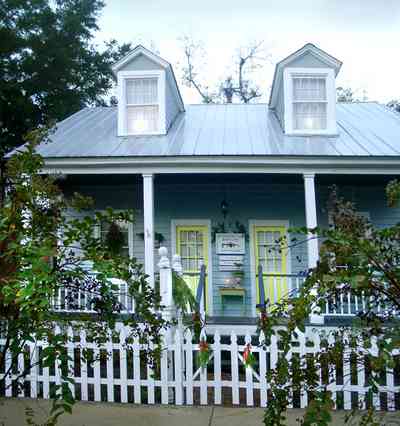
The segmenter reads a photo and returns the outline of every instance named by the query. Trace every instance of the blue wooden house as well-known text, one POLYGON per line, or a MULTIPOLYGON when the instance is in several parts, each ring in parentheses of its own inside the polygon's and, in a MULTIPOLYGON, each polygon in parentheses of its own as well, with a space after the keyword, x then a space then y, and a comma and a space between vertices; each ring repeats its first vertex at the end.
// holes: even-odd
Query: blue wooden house
MULTIPOLYGON (((181 256, 184 277, 195 292, 201 265, 205 263, 207 274, 204 296, 206 312, 212 322, 229 325, 254 322, 258 300, 257 271, 261 264, 266 297, 273 302, 301 285, 302 273, 318 261, 318 241, 314 238, 281 250, 275 250, 280 238, 288 235, 289 228, 329 226, 327 202, 331 184, 336 184, 344 196, 355 203, 359 213, 368 216, 375 225, 384 227, 400 220, 400 210, 386 208, 384 188, 387 181, 400 174, 400 116, 376 102, 336 103, 335 79, 341 68, 341 62, 312 44, 307 44, 276 64, 269 104, 218 104, 184 105, 171 64, 140 45, 112 67, 118 83, 118 107, 85 108, 59 123, 50 143, 40 146, 39 151, 45 159, 45 172, 61 173, 66 176, 63 186, 67 192, 76 191, 93 196, 98 210, 111 206, 116 209, 134 209, 136 213, 135 225, 121 225, 125 236, 125 252, 143 262, 151 283, 155 282, 158 258, 157 247, 161 244, 181 256)), ((343 304, 339 311, 325 312, 325 320, 333 316, 353 314, 353 303, 343 304)))

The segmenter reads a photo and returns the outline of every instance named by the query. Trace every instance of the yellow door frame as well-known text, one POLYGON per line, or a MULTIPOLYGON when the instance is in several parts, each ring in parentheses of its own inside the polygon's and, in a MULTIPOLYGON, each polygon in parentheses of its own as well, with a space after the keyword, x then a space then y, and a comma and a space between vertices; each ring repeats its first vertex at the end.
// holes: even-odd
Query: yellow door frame
MULTIPOLYGON (((203 225, 179 224, 179 222, 175 224, 175 247, 176 253, 182 256, 181 251, 181 232, 201 232, 203 235, 203 260, 206 267, 206 276, 204 294, 204 304, 206 313, 209 313, 208 292, 208 278, 210 275, 208 268, 209 268, 209 225, 203 225)), ((195 269, 193 270, 188 270, 183 272, 183 276, 195 296, 196 296, 198 282, 200 273, 200 269, 195 269)), ((197 255, 192 258, 190 256, 186 257, 189 259, 197 260, 197 255)))
MULTIPOLYGON (((286 275, 287 273, 287 259, 288 259, 286 250, 282 250, 281 257, 281 271, 276 273, 267 272, 263 267, 263 278, 265 298, 273 302, 275 299, 280 300, 283 294, 288 292, 288 284, 286 275), (278 285, 275 292, 274 285, 274 279, 278 285), (280 279, 279 275, 285 276, 280 279)), ((254 224, 252 228, 254 248, 253 246, 254 253, 253 254, 255 262, 256 292, 256 304, 260 303, 259 296, 258 267, 260 262, 258 248, 258 232, 280 232, 280 239, 287 234, 287 225, 260 225, 254 224)))

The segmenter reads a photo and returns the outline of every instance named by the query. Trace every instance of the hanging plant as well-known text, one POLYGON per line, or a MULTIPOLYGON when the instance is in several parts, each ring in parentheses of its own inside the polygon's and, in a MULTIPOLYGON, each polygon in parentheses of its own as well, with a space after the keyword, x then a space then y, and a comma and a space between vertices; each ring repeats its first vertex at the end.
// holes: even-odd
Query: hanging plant
POLYGON ((199 356, 198 358, 200 367, 202 368, 206 368, 210 359, 211 351, 210 347, 205 338, 203 338, 199 343, 199 356))
MULTIPOLYGON (((155 232, 154 235, 155 248, 159 248, 161 245, 165 240, 165 238, 163 234, 161 233, 155 232)), ((143 240, 144 240, 144 232, 140 233, 135 234, 143 240)))
POLYGON ((122 231, 119 225, 115 222, 111 222, 109 226, 108 230, 105 236, 105 243, 108 249, 112 255, 120 255, 124 244, 124 236, 122 231))
POLYGON ((212 242, 215 242, 217 232, 218 233, 237 233, 244 234, 245 238, 246 242, 247 240, 248 242, 249 238, 247 231, 246 226, 238 221, 233 222, 235 223, 230 223, 226 224, 224 220, 224 222, 220 222, 216 225, 212 227, 212 242))
POLYGON ((255 366, 256 360, 254 355, 252 352, 251 345, 252 344, 248 343, 245 348, 243 354, 243 358, 245 367, 248 368, 252 368, 255 366))

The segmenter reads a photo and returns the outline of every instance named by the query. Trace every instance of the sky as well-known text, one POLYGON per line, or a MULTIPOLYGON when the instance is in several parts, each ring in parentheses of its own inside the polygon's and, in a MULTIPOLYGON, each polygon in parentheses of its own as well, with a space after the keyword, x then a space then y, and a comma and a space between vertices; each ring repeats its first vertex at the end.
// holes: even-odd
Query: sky
POLYGON ((239 47, 248 45, 254 41, 263 41, 262 67, 251 76, 261 88, 264 94, 262 101, 267 101, 274 69, 276 63, 308 42, 313 43, 344 63, 337 78, 336 85, 351 87, 359 97, 367 96, 368 100, 384 102, 400 97, 400 0, 196 0, 106 0, 106 6, 99 20, 100 30, 96 37, 97 44, 113 38, 121 43, 125 42, 140 43, 156 49, 161 57, 172 63, 185 103, 199 103, 201 99, 194 90, 184 87, 181 81, 182 47, 178 39, 185 35, 202 42, 206 56, 196 61, 202 81, 213 87, 223 77, 231 73, 234 55, 239 47))

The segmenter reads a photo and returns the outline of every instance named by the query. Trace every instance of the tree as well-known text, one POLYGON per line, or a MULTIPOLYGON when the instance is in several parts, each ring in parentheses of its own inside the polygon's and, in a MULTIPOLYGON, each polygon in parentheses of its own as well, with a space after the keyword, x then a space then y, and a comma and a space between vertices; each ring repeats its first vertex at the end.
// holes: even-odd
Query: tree
POLYGON ((156 313, 161 309, 159 296, 148 284, 141 265, 135 260, 124 256, 121 251, 123 242, 117 224, 121 221, 133 221, 133 212, 116 213, 110 208, 104 213, 91 214, 91 199, 74 194, 71 198, 66 198, 57 185, 57 177, 38 174, 43 166, 43 160, 35 151, 36 144, 45 141, 46 136, 41 130, 31 133, 23 150, 13 156, 8 162, 6 172, 7 195, 0 211, 0 316, 2 344, 0 348, 0 364, 7 367, 0 372, 0 388, 5 388, 20 355, 25 353, 25 345, 36 340, 46 340, 48 345, 39 355, 39 359, 28 358, 24 368, 14 380, 19 387, 32 366, 54 367, 60 371, 61 384, 51 390, 54 402, 49 425, 53 424, 64 411, 70 411, 74 401, 69 386, 72 380, 68 365, 69 356, 65 345, 72 339, 65 331, 70 325, 76 331, 85 330, 92 340, 99 345, 112 334, 118 321, 130 329, 125 343, 129 346, 129 339, 137 338, 155 349, 149 350, 150 360, 156 361, 160 352, 160 336, 162 328, 168 325, 156 313), (95 313, 92 317, 59 315, 55 309, 61 290, 65 296, 61 303, 74 310, 81 304, 79 295, 85 292, 87 307, 95 313), (123 316, 119 314, 126 308, 120 301, 121 288, 115 284, 115 279, 122 280, 135 304, 135 313, 123 316), (105 241, 94 235, 94 229, 104 223, 110 224, 105 241))
MULTIPOLYGON (((327 425, 331 420, 330 412, 334 404, 334 398, 329 389, 329 385, 333 380, 336 366, 345 359, 352 366, 350 374, 356 375, 361 367, 369 379, 363 402, 367 402, 380 388, 382 374, 399 367, 394 352, 400 348, 399 316, 400 302, 400 223, 384 229, 375 228, 369 221, 356 213, 353 204, 339 197, 335 188, 331 196, 329 208, 333 215, 334 228, 330 229, 298 230, 305 234, 311 232, 314 238, 322 239, 319 264, 310 271, 297 298, 292 296, 267 310, 263 309, 259 324, 268 342, 274 334, 279 338, 280 349, 284 355, 294 349, 293 343, 304 330, 310 314, 328 306, 336 306, 342 298, 346 301, 349 294, 362 302, 363 308, 349 325, 340 327, 331 332, 312 330, 320 336, 320 350, 312 356, 305 356, 295 361, 283 356, 279 358, 275 369, 268 373, 272 396, 265 413, 264 423, 268 426, 284 425, 284 412, 296 393, 307 392, 311 399, 303 419, 305 425, 327 425), (285 318, 286 327, 282 327, 282 318, 285 318)), ((391 181, 386 190, 389 206, 395 206, 400 200, 400 181, 391 181)), ((356 418, 360 425, 379 423, 371 407, 356 418)), ((349 378, 344 377, 344 386, 349 378)))
POLYGON ((367 93, 365 89, 363 90, 359 89, 355 90, 349 87, 340 86, 336 88, 336 94, 337 102, 341 103, 342 102, 363 102, 367 101, 367 93), (361 96, 356 94, 361 92, 360 91, 362 92, 361 96))
POLYGON ((395 99, 389 102, 388 102, 387 106, 397 112, 400 113, 400 101, 399 99, 395 99))
POLYGON ((182 77, 184 84, 195 89, 200 96, 203 103, 210 103, 221 102, 231 103, 236 99, 241 103, 248 103, 262 96, 262 92, 260 87, 252 81, 252 76, 255 70, 262 68, 263 64, 269 59, 269 55, 266 55, 263 46, 263 41, 250 43, 248 46, 240 47, 235 54, 233 68, 233 75, 228 75, 216 84, 216 88, 213 92, 207 84, 203 83, 200 74, 201 66, 198 61, 205 59, 206 53, 202 43, 194 40, 187 36, 181 37, 185 62, 182 68, 183 77, 182 77))
POLYGON ((21 145, 24 136, 27 132, 53 120, 59 121, 88 105, 105 103, 105 97, 112 85, 112 76, 110 64, 130 50, 130 45, 126 44, 120 46, 114 41, 107 43, 104 52, 98 52, 92 41, 97 28, 97 17, 105 4, 100 0, 36 0, 32 1, 20 0, 0 0, 0 76, 0 159, 11 148, 21 145))

